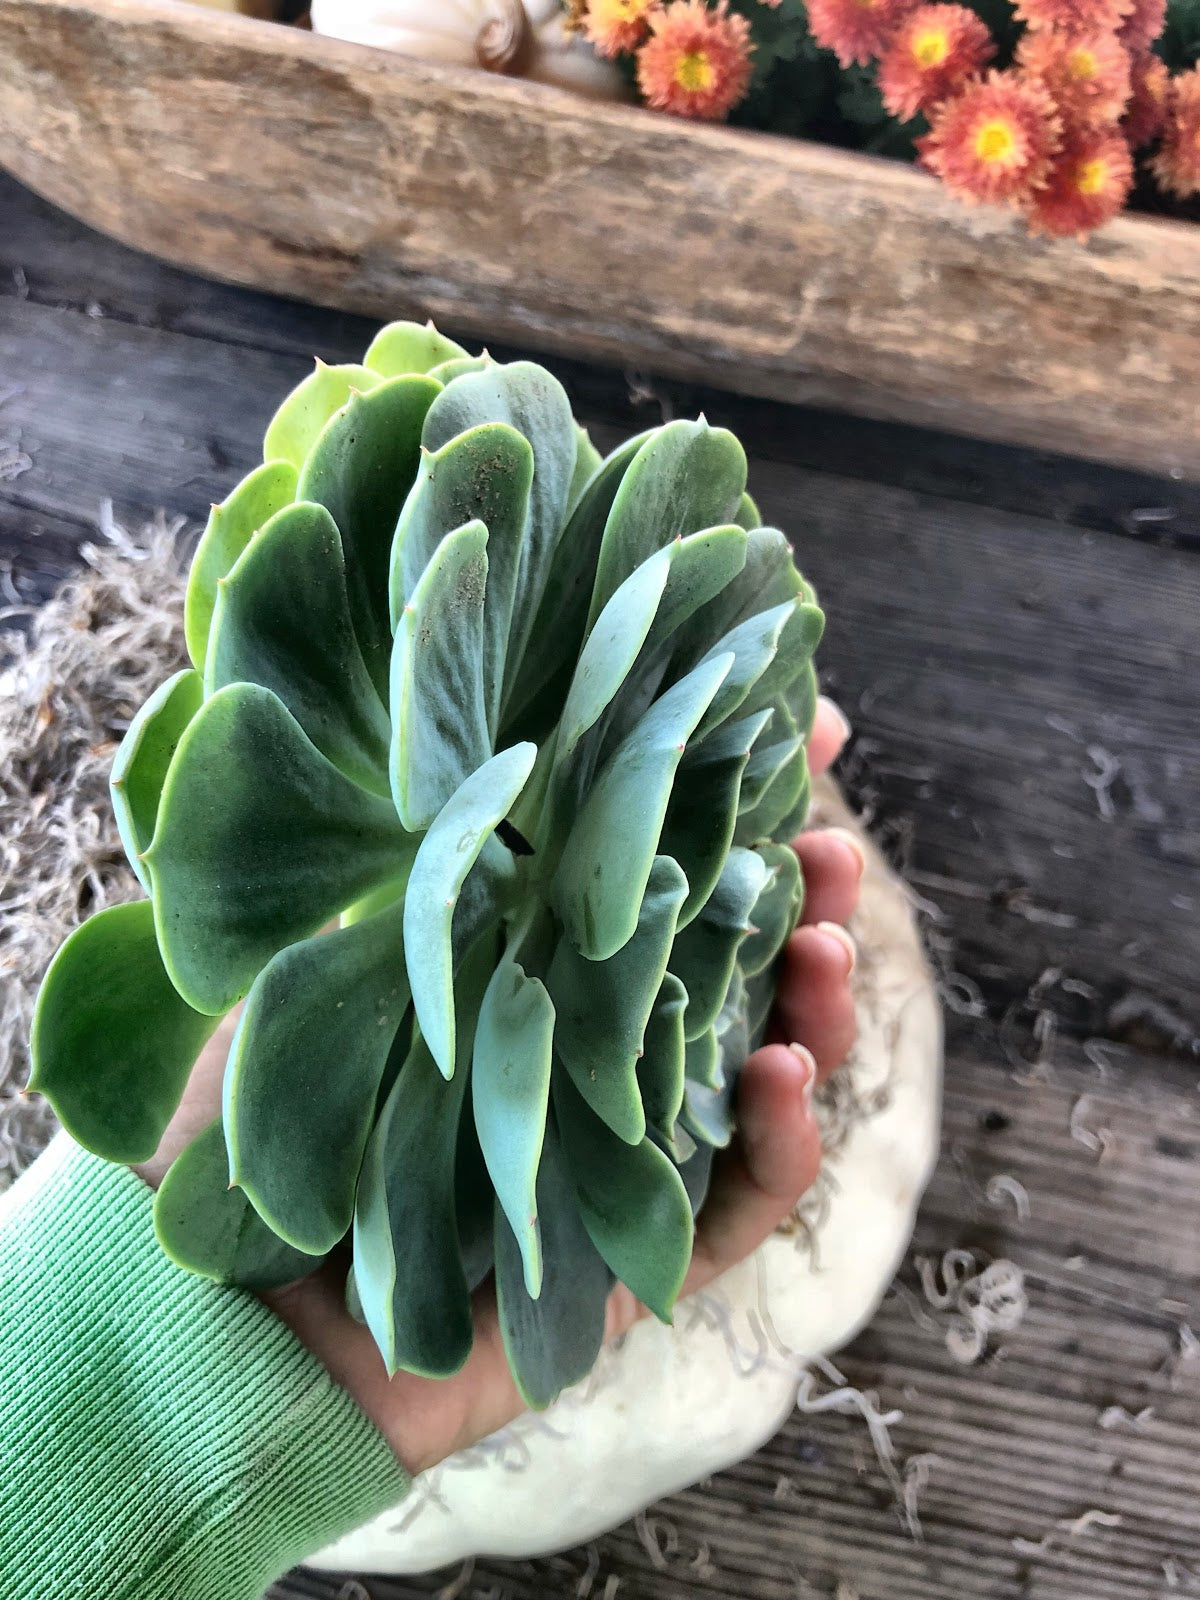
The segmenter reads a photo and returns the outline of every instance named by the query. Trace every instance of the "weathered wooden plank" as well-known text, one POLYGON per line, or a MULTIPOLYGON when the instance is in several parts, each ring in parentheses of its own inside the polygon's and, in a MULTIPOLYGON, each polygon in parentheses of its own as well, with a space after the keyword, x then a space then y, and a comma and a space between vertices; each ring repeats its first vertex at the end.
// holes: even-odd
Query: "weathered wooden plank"
POLYGON ((0 0, 0 161, 37 190, 117 236, 217 275, 383 316, 406 306, 486 334, 708 380, 715 370, 733 387, 1200 475, 1196 381, 1200 374, 1200 241, 1186 225, 1122 218, 1088 244, 1031 242, 1019 218, 963 207, 929 177, 905 167, 796 141, 693 125, 516 81, 422 64, 292 30, 150 0, 0 0))
MULTIPOLYGON (((564 356, 554 362, 580 413, 630 434, 667 415, 705 415, 754 439, 756 455, 975 504, 1019 512, 1061 523, 1175 544, 1200 545, 1200 485, 1076 459, 839 413, 735 396, 707 385, 603 368, 564 356)), ((44 305, 69 306, 91 315, 240 346, 333 361, 358 358, 376 326, 372 320, 258 292, 235 293, 97 234, 0 172, 0 295, 14 294, 44 305)), ((499 359, 530 352, 510 350, 487 336, 499 359)))

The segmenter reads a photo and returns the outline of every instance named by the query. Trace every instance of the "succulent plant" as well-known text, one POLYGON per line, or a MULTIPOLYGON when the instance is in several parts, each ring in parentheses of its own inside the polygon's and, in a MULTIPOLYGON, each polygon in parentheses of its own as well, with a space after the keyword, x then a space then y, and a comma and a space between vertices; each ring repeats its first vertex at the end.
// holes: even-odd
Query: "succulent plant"
POLYGON ((555 378, 535 364, 474 358, 432 329, 397 323, 381 331, 360 366, 320 366, 286 400, 267 430, 263 462, 213 512, 191 567, 184 623, 192 667, 167 680, 135 717, 113 763, 112 794, 123 843, 149 898, 99 911, 65 942, 45 979, 33 1030, 34 1080, 80 1143, 112 1161, 141 1162, 155 1151, 199 1052, 223 1015, 245 1000, 225 1069, 222 1117, 177 1158, 155 1200, 158 1237, 181 1266, 254 1288, 297 1279, 347 1242, 353 1250, 347 1294, 392 1369, 448 1376, 472 1347, 471 1291, 493 1273, 509 1363, 528 1402, 541 1406, 589 1371, 602 1341, 606 1297, 617 1278, 665 1320, 681 1287, 715 1150, 729 1142, 735 1076, 765 1027, 776 959, 798 916, 803 886, 790 839, 805 820, 821 614, 781 532, 760 525, 737 438, 702 421, 672 421, 599 458, 555 378))

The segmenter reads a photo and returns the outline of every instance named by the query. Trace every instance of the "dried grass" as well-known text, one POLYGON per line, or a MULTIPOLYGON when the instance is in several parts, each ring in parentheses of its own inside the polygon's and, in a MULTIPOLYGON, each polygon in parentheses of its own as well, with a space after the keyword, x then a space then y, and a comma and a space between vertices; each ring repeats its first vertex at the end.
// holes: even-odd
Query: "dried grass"
POLYGON ((0 611, 0 621, 12 624, 0 637, 0 896, 0 1190, 32 1163, 55 1129, 46 1102, 21 1094, 29 1071, 28 1035, 37 988, 50 959, 65 936, 96 909, 136 897, 141 892, 121 849, 108 795, 108 776, 114 751, 136 709, 162 680, 183 663, 181 523, 158 519, 134 539, 105 513, 97 542, 82 546, 83 570, 35 612, 16 604, 0 611))

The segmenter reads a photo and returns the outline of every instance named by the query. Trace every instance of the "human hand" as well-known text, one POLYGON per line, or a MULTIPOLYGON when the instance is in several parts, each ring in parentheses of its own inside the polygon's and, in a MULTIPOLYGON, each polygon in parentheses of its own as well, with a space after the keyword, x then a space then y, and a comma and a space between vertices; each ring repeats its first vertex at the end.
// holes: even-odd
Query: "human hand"
MULTIPOLYGON (((715 1162, 710 1193, 698 1220, 692 1263, 681 1294, 696 1292, 755 1250, 786 1217, 817 1175, 821 1149, 811 1103, 813 1087, 844 1061, 855 1039, 855 1015, 849 984, 855 949, 844 927, 856 904, 864 857, 852 835, 831 829, 804 833, 795 843, 807 883, 803 919, 785 950, 769 1042, 749 1057, 738 1082, 736 1138, 715 1162)), ((390 1379, 371 1335, 344 1308, 345 1263, 333 1258, 309 1278, 262 1296, 375 1423, 408 1469, 416 1474, 505 1425, 525 1409, 507 1367, 492 1290, 486 1284, 475 1296, 475 1343, 466 1365, 451 1379, 431 1380, 400 1372, 390 1379)), ((182 1103, 152 1161, 136 1170, 155 1187, 177 1154, 218 1115, 232 1021, 218 1031, 196 1065, 182 1103)), ((846 724, 832 703, 821 701, 808 748, 814 776, 832 764, 847 736, 846 724)), ((615 1339, 646 1312, 620 1284, 609 1299, 606 1336, 615 1339)))

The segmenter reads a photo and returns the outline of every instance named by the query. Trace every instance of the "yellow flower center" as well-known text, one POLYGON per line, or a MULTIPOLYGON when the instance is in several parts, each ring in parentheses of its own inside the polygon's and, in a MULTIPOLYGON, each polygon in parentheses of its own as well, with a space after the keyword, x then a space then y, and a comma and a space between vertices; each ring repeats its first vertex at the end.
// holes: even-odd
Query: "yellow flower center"
POLYGON ((1091 196, 1101 193, 1106 186, 1108 178, 1108 167, 1104 158, 1096 157, 1081 163, 1078 169, 1076 180, 1077 189, 1083 195, 1091 196))
POLYGON ((941 65, 946 59, 949 53, 949 42, 946 30, 939 28, 923 29, 914 35, 911 46, 913 59, 921 68, 928 69, 941 65))
POLYGON ((703 51, 691 51, 680 55, 675 68, 675 82, 683 90, 693 93, 708 90, 712 85, 715 76, 712 64, 707 53, 703 51))
POLYGON ((1085 81, 1094 78, 1098 71, 1098 64, 1094 53, 1087 48, 1079 47, 1072 52, 1068 58, 1068 71, 1072 77, 1085 81))
POLYGON ((975 153, 982 162, 991 165, 1004 163, 1012 159, 1017 149, 1017 141, 1011 124, 1002 118, 996 117, 983 122, 977 130, 975 141, 975 153))

